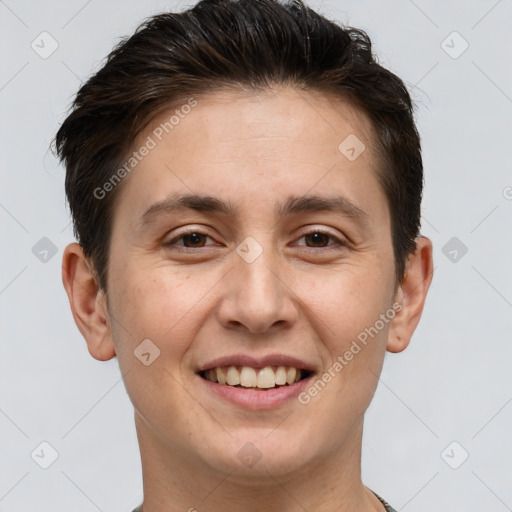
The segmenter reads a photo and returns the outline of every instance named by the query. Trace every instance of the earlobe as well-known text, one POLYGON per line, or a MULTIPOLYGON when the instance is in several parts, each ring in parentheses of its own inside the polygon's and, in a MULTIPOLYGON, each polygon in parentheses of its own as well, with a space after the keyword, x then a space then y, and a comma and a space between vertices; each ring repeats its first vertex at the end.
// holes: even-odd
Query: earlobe
POLYGON ((110 320, 106 304, 106 295, 100 288, 91 263, 85 256, 81 247, 77 242, 67 245, 63 255, 62 266, 62 281, 68 297, 75 322, 82 335, 86 340, 89 352, 96 359, 104 361, 111 359, 116 355, 110 325, 110 320))
POLYGON ((427 237, 421 236, 416 239, 417 249, 409 257, 404 278, 396 294, 395 301, 401 305, 401 309, 395 316, 390 325, 388 335, 387 350, 395 353, 403 351, 408 345, 419 322, 433 275, 433 269, 432 242, 427 237))

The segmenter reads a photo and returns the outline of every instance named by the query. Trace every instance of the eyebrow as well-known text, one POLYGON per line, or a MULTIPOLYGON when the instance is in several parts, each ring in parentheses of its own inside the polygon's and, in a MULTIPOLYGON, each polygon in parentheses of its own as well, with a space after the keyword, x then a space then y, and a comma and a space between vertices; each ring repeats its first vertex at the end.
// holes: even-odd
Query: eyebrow
MULTIPOLYGON (((328 211, 342 214, 352 219, 364 229, 369 229, 369 217, 368 213, 351 202, 347 198, 340 196, 331 196, 327 197, 316 195, 305 195, 303 196, 290 196, 282 203, 276 205, 274 212, 275 216, 280 219, 290 215, 308 212, 317 212, 328 211)), ((149 224, 162 214, 171 214, 188 209, 202 212, 219 213, 236 217, 239 213, 239 208, 232 205, 230 201, 226 201, 213 196, 193 194, 182 194, 169 197, 150 206, 140 218, 141 225, 149 224)))

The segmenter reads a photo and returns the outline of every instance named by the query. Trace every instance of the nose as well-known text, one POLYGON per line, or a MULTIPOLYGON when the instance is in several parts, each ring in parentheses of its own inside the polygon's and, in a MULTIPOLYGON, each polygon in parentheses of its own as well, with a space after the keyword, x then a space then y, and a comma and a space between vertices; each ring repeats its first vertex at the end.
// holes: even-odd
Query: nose
POLYGON ((278 257, 271 254, 271 250, 267 249, 255 260, 250 263, 239 257, 234 268, 228 275, 225 281, 221 304, 218 310, 219 320, 224 327, 230 329, 246 330, 252 333, 268 333, 278 328, 290 328, 298 319, 297 296, 293 289, 290 272, 286 270, 286 262, 279 262, 278 257))

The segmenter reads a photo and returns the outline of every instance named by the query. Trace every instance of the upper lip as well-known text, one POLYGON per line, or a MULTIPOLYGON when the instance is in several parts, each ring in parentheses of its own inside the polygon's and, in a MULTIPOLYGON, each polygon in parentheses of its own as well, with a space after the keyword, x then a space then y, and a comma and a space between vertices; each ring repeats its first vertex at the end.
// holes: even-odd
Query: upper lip
POLYGON ((255 357, 245 354, 235 354, 231 355, 220 357, 202 364, 197 371, 200 372, 218 367, 231 366, 245 366, 255 368, 263 368, 269 366, 288 366, 309 371, 314 371, 314 368, 309 364, 295 357, 283 354, 270 354, 260 357, 255 357))

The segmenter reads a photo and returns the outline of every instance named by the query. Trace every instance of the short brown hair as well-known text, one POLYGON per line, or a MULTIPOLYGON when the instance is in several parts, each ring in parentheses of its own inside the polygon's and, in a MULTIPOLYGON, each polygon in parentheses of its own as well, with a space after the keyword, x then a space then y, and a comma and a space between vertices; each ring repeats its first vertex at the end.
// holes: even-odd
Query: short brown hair
POLYGON ((94 191, 108 181, 123 162, 138 133, 163 110, 190 97, 233 86, 257 90, 279 85, 289 85, 305 91, 317 91, 347 99, 369 117, 377 135, 377 146, 382 159, 378 175, 390 208, 396 280, 399 284, 403 279, 407 257, 415 250, 420 227, 423 174, 420 140, 413 118, 413 106, 408 91, 400 78, 378 64, 372 53, 371 40, 365 32, 327 20, 299 0, 202 0, 192 8, 180 13, 163 13, 147 19, 131 37, 123 39, 108 56, 105 65, 80 88, 72 105, 72 110, 61 126, 54 140, 57 155, 66 167, 65 189, 74 223, 74 232, 85 253, 92 261, 102 288, 106 290, 109 248, 114 203, 122 183, 103 198, 96 197, 94 191))

